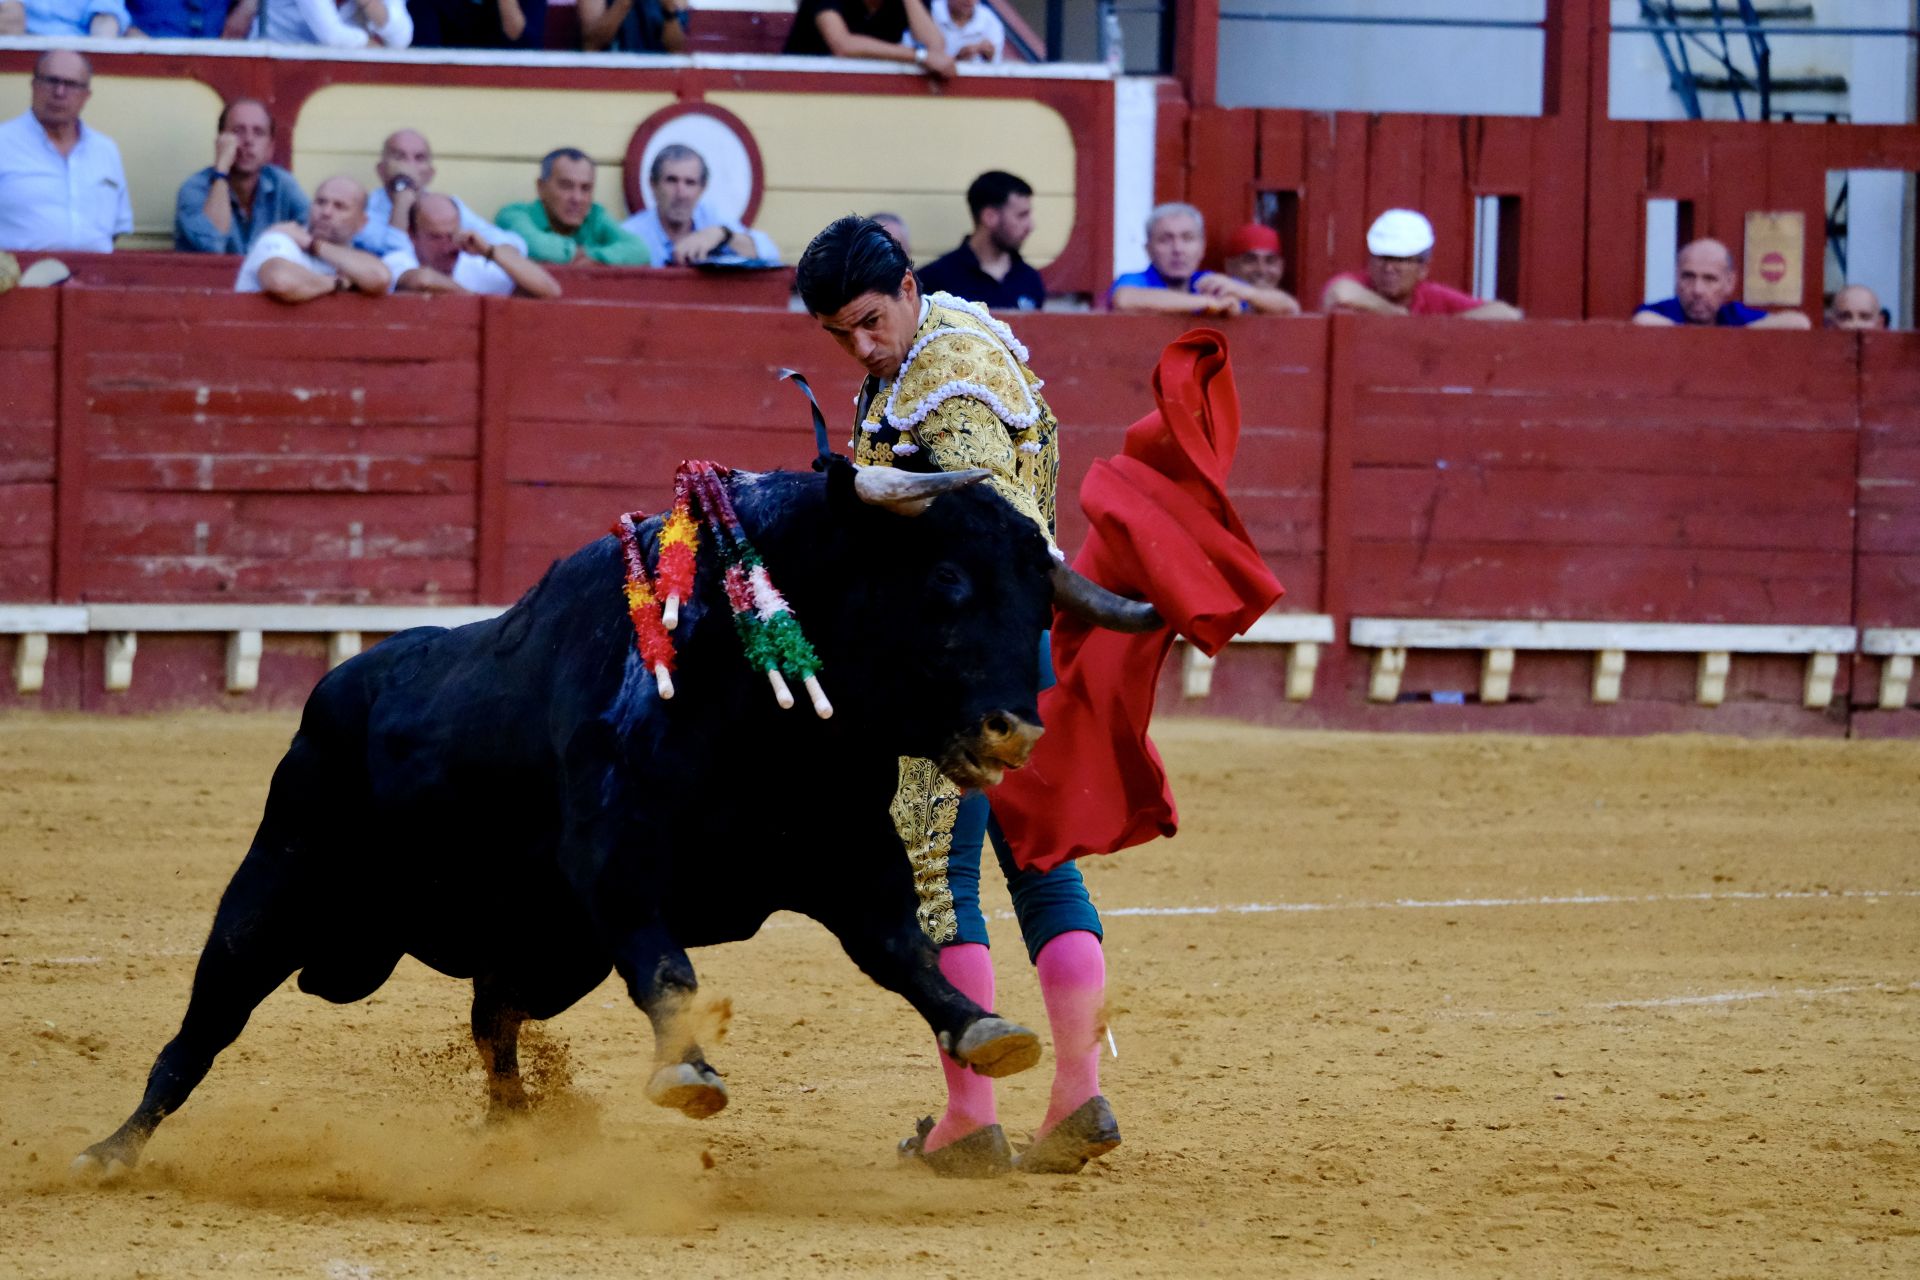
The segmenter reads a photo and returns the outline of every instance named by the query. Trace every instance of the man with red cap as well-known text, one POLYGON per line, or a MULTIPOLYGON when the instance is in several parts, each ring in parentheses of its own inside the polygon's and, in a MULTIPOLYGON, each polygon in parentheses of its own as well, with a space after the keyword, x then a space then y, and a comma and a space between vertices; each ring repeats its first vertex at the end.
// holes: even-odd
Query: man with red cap
POLYGON ((1285 262, 1278 233, 1271 227, 1260 223, 1249 223, 1238 229, 1227 242, 1223 266, 1225 280, 1245 287, 1237 293, 1255 313, 1298 316, 1302 310, 1297 300, 1281 288, 1285 262))
POLYGON ((1390 209, 1376 219, 1367 233, 1368 262, 1365 274, 1352 272, 1334 276, 1323 293, 1322 308, 1329 313, 1365 313, 1405 316, 1453 316, 1481 320, 1515 320, 1523 318, 1519 309, 1500 301, 1487 301, 1427 279, 1428 265, 1435 238, 1433 227, 1424 215, 1407 209, 1390 209))

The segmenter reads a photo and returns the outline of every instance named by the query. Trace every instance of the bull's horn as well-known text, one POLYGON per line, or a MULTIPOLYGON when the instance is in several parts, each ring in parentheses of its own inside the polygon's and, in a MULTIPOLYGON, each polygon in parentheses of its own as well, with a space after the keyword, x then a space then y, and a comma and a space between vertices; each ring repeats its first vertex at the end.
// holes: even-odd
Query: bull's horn
POLYGON ((1095 625, 1124 633, 1143 633, 1155 630, 1166 624, 1151 603, 1132 600, 1114 593, 1062 563, 1056 563, 1052 571, 1053 599, 1056 605, 1095 625))
POLYGON ((928 473, 909 472, 889 467, 856 466, 855 493, 863 502, 882 507, 901 515, 914 516, 922 514, 935 499, 942 494, 976 484, 988 478, 989 472, 982 469, 928 473))

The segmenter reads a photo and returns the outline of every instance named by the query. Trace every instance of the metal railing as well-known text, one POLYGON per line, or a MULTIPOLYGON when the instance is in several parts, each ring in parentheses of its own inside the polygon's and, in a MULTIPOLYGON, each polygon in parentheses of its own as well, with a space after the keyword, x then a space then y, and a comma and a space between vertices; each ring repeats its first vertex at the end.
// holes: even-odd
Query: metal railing
POLYGON ((1672 0, 1639 0, 1643 22, 1614 24, 1611 29, 1614 34, 1646 34, 1654 36, 1675 92, 1692 120, 1703 118, 1700 90, 1730 92, 1737 119, 1747 120, 1745 93, 1756 96, 1759 121, 1779 119, 1772 100, 1780 92, 1845 93, 1846 81, 1838 76, 1783 79, 1773 75, 1770 33, 1802 37, 1838 37, 1920 38, 1920 27, 1826 25, 1781 22, 1784 17, 1812 17, 1812 6, 1803 6, 1789 13, 1777 11, 1762 14, 1752 0, 1706 0, 1706 8, 1683 9, 1672 0), (1696 51, 1721 69, 1719 77, 1695 71, 1691 57, 1696 51), (1743 41, 1753 64, 1751 70, 1736 64, 1734 51, 1743 41))
POLYGON ((1684 23, 1673 0, 1640 0, 1640 11, 1658 47, 1674 91, 1680 98, 1690 119, 1704 118, 1698 92, 1704 86, 1702 76, 1693 69, 1691 46, 1720 67, 1725 77, 1719 84, 1731 91, 1737 119, 1747 120, 1744 91, 1757 92, 1761 121, 1771 118, 1771 46, 1751 0, 1736 0, 1737 14, 1723 13, 1721 0, 1710 0, 1708 25, 1684 23), (1734 34, 1729 31, 1727 19, 1736 17, 1744 30, 1755 70, 1752 76, 1735 63, 1733 54, 1734 34))

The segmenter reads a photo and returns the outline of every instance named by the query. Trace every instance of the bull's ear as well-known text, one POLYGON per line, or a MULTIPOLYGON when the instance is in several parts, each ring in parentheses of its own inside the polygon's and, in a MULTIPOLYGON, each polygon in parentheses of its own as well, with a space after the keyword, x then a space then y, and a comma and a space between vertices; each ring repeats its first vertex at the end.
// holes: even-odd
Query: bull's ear
POLYGON ((1094 625, 1125 633, 1143 633, 1156 630, 1166 624, 1152 604, 1122 597, 1077 572, 1064 563, 1056 562, 1051 574, 1054 604, 1094 625))
POLYGON ((881 507, 901 515, 919 516, 939 495, 976 484, 989 478, 989 471, 977 468, 960 471, 927 473, 909 472, 889 467, 855 466, 854 492, 865 503, 881 507))

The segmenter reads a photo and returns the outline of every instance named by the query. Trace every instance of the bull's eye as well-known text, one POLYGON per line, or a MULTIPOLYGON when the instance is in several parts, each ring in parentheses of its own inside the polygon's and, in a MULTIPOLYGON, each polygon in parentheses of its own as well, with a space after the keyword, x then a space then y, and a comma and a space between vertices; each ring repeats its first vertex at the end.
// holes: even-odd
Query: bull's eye
POLYGON ((965 594, 969 585, 967 577, 960 569, 950 564, 942 563, 934 567, 929 574, 930 581, 934 587, 943 593, 953 596, 960 596, 965 594))

